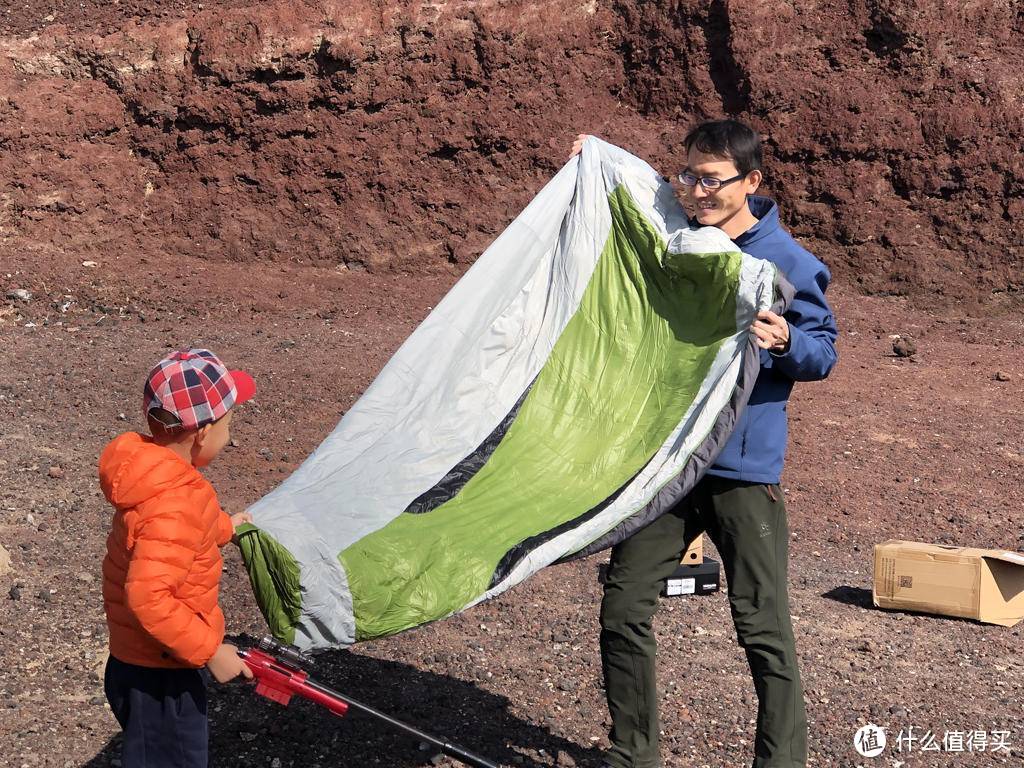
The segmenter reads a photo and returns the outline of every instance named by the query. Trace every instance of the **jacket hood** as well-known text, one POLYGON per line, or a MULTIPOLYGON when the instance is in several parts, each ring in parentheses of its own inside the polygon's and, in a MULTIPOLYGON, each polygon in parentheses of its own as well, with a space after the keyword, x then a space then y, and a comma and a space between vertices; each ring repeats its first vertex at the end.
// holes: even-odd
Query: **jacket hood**
POLYGON ((741 248, 771 235, 780 230, 779 211, 775 202, 769 198, 761 196, 752 195, 747 197, 751 213, 758 219, 757 223, 734 239, 735 243, 741 248))
POLYGON ((194 476, 197 470, 169 449, 154 443, 149 437, 133 432, 118 435, 104 450, 99 461, 100 484, 107 500, 119 510, 132 508, 169 489, 187 484, 194 476))

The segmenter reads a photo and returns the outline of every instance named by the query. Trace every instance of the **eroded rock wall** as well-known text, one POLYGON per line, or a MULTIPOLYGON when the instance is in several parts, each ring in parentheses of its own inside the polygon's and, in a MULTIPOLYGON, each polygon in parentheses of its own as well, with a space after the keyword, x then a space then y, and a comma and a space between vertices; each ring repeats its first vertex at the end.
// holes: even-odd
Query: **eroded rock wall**
POLYGON ((682 161, 681 137, 694 120, 731 114, 750 121, 766 136, 768 185, 791 228, 844 279, 872 292, 978 295, 1021 288, 1024 168, 1021 67, 1024 4, 1017 1, 880 0, 749 2, 713 0, 398 3, 326 2, 261 2, 248 9, 214 2, 200 10, 161 5, 77 16, 70 8, 45 25, 25 24, 0 40, 0 248, 53 260, 167 258, 182 253, 220 260, 310 261, 381 270, 425 271, 470 263, 564 160, 574 132, 594 132, 629 148, 669 173, 682 161))

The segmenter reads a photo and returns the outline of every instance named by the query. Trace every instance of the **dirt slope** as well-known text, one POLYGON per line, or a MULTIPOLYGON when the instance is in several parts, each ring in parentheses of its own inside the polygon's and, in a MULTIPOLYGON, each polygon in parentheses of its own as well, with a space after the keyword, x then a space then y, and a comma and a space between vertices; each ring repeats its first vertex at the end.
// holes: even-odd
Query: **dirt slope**
POLYGON ((870 292, 982 297, 1020 289, 1024 172, 1020 55, 1023 3, 850 0, 823 8, 810 0, 764 3, 687 0, 680 2, 331 2, 102 4, 50 4, 8 10, 0 50, 0 243, 10 259, 44 257, 70 263, 101 255, 170 258, 183 253, 216 260, 333 264, 424 273, 453 262, 465 268, 563 160, 573 133, 596 132, 648 158, 668 174, 678 168, 682 133, 693 120, 730 114, 750 120, 767 138, 769 186, 793 229, 844 279, 870 292))

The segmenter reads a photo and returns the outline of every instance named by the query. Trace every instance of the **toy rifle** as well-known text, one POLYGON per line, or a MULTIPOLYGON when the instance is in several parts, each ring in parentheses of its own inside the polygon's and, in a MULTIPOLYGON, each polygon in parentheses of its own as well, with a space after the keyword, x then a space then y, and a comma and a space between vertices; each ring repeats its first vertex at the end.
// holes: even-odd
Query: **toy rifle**
POLYGON ((270 637, 264 637, 257 648, 239 649, 239 654, 253 673, 256 693, 287 707, 293 695, 310 700, 340 717, 352 709, 368 715, 409 736, 431 745, 445 754, 475 768, 500 768, 496 764, 459 746, 435 737, 311 679, 307 671, 313 662, 293 646, 282 644, 270 637))

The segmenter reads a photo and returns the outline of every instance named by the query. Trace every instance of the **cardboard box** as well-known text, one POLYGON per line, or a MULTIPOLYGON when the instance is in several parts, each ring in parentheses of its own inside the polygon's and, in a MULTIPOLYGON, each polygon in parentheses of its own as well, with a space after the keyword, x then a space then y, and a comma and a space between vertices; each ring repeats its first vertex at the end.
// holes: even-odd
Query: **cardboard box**
POLYGON ((1013 626, 1024 618, 1024 554, 1001 550, 990 550, 891 540, 875 546, 873 599, 876 607, 906 610, 968 618, 1004 626, 1013 626))

